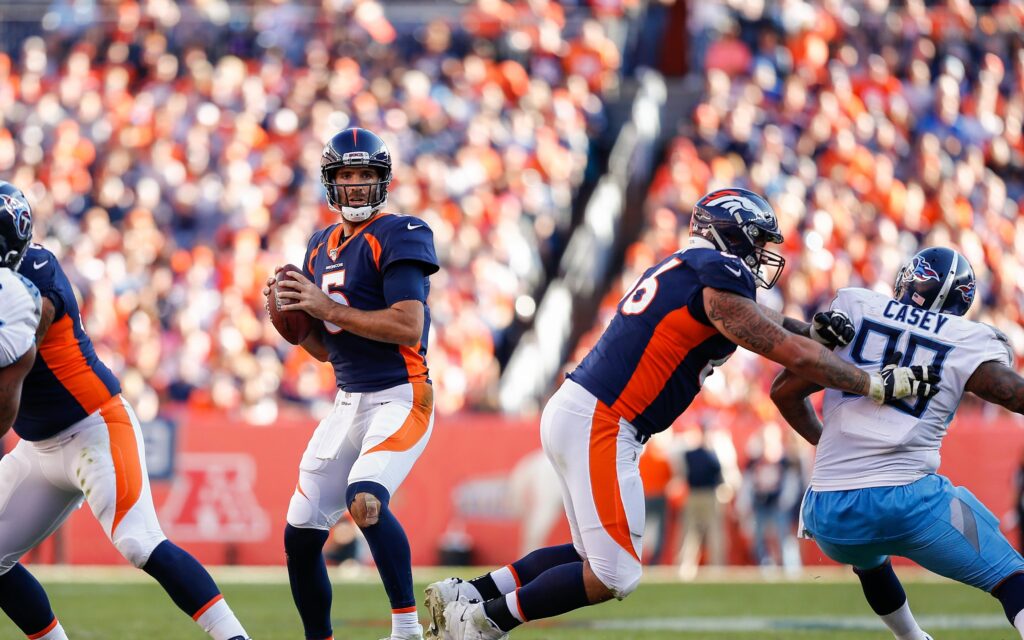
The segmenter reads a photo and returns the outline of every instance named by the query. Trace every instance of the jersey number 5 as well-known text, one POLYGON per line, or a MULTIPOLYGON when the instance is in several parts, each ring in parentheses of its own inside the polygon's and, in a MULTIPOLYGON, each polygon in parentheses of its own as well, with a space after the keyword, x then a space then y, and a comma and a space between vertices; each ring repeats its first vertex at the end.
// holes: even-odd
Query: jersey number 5
POLYGON ((635 315, 644 312, 652 302, 657 292, 659 284, 657 278, 664 273, 682 264, 682 260, 677 257, 673 257, 647 277, 639 280, 622 299, 620 311, 625 315, 635 315))
MULTIPOLYGON (((864 355, 865 344, 874 336, 883 341, 881 362, 895 352, 904 333, 910 334, 899 366, 910 366, 914 364, 933 364, 941 375, 943 365, 948 355, 953 350, 952 346, 934 340, 926 336, 870 320, 864 319, 851 345, 850 356, 854 363, 860 366, 878 364, 880 360, 870 359, 864 355), (915 358, 919 349, 931 355, 930 361, 921 361, 927 359, 915 358)), ((918 398, 915 403, 911 404, 904 400, 890 400, 889 405, 901 412, 920 418, 926 410, 931 398, 918 398)))
MULTIPOLYGON (((349 306, 349 302, 342 290, 345 280, 345 269, 341 269, 323 275, 321 285, 324 292, 334 301, 349 306)), ((330 334, 337 334, 343 331, 342 328, 332 323, 324 322, 324 326, 330 334)))

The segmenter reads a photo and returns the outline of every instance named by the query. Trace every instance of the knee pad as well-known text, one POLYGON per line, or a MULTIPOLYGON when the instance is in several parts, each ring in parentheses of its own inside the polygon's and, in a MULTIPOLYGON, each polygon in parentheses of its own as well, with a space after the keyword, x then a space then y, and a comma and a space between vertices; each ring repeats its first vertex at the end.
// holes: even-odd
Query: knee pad
POLYGON ((285 529, 284 536, 284 543, 286 555, 292 557, 297 557, 305 555, 320 555, 329 536, 329 531, 320 529, 313 529, 301 528, 288 524, 285 529))
POLYGON ((346 493, 346 503, 353 518, 357 525, 363 528, 376 524, 388 509, 390 495, 386 488, 376 482, 366 481, 359 481, 348 485, 346 493), (376 500, 367 505, 367 500, 357 500, 358 494, 367 494, 376 500))
POLYGON ((161 533, 151 533, 140 536, 131 534, 118 537, 112 542, 122 556, 137 568, 143 568, 148 561, 150 556, 155 548, 167 538, 161 533))
POLYGON ((597 577, 612 593, 616 599, 622 600, 635 591, 640 582, 642 574, 642 565, 638 562, 620 562, 616 564, 599 561, 595 562, 595 558, 589 557, 589 561, 591 569, 597 577))

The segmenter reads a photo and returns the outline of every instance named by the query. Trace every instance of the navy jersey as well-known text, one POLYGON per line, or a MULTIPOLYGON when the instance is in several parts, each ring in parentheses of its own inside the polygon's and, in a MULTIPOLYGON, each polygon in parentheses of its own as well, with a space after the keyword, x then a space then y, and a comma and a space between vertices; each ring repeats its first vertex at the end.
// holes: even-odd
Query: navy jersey
MULTIPOLYGON (((390 306, 384 296, 383 275, 392 264, 410 261, 418 264, 424 272, 425 290, 429 294, 429 276, 439 269, 431 230, 423 220, 411 216, 381 213, 362 226, 349 238, 343 240, 343 225, 338 223, 314 234, 309 243, 303 265, 304 274, 334 300, 361 310, 369 311, 385 309, 390 306)), ((429 382, 426 353, 430 324, 430 313, 424 298, 424 325, 420 342, 414 347, 372 340, 346 331, 331 323, 324 323, 324 341, 334 368, 338 388, 352 392, 378 391, 409 382, 429 382)))
POLYGON ((54 319, 37 350, 36 360, 23 385, 19 412, 13 428, 21 438, 34 441, 49 438, 96 411, 109 399, 120 392, 119 381, 104 363, 99 360, 83 325, 78 304, 70 283, 54 255, 41 246, 32 244, 27 250, 18 272, 34 284, 42 296, 51 300, 55 309, 54 319))
POLYGON ((582 386, 643 433, 649 435, 667 429, 690 404, 708 375, 735 351, 736 345, 718 332, 708 319, 704 308, 702 291, 706 287, 725 290, 754 300, 756 287, 752 273, 739 258, 712 249, 689 248, 674 254, 646 271, 619 304, 617 312, 594 348, 568 377, 582 386))

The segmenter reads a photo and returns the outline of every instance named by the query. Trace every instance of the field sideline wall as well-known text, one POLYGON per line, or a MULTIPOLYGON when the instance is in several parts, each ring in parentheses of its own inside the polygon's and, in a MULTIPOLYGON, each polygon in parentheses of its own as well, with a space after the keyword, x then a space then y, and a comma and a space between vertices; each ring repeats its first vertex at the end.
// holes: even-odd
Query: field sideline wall
MULTIPOLYGON (((275 565, 284 563, 282 536, 288 502, 295 486, 298 460, 316 423, 299 415, 285 415, 272 427, 252 427, 220 412, 183 411, 161 426, 146 428, 154 499, 167 535, 207 564, 275 565)), ((415 565, 437 564, 439 541, 466 533, 473 543, 473 561, 482 565, 509 562, 519 550, 519 523, 508 497, 508 474, 521 458, 540 447, 536 421, 468 414, 438 419, 429 446, 392 503, 409 535, 415 565)), ((941 471, 971 490, 1001 518, 1014 507, 1013 475, 1024 446, 1024 431, 1017 417, 997 413, 994 417, 966 410, 954 423, 943 449, 941 471)), ((60 557, 72 564, 124 564, 85 506, 69 518, 57 542, 52 537, 28 558, 29 562, 51 562, 60 557)), ((739 452, 757 421, 738 419, 733 429, 739 452)), ((826 562, 811 542, 801 542, 807 563, 826 562)), ((553 542, 568 541, 568 528, 561 519, 548 538, 553 542)), ((731 560, 742 561, 743 555, 734 549, 731 560)))

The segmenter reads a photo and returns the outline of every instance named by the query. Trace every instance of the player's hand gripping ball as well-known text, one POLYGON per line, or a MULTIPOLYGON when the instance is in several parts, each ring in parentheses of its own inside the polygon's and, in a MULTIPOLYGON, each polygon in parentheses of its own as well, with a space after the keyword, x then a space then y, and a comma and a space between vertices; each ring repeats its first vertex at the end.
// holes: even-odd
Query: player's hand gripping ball
POLYGON ((276 277, 268 279, 266 307, 272 323, 283 338, 292 344, 297 345, 304 341, 312 329, 314 320, 308 313, 302 310, 288 310, 282 307, 282 301, 277 298, 277 283, 286 280, 296 280, 287 273, 290 271, 301 272, 301 268, 291 264, 286 264, 276 272, 276 277))

